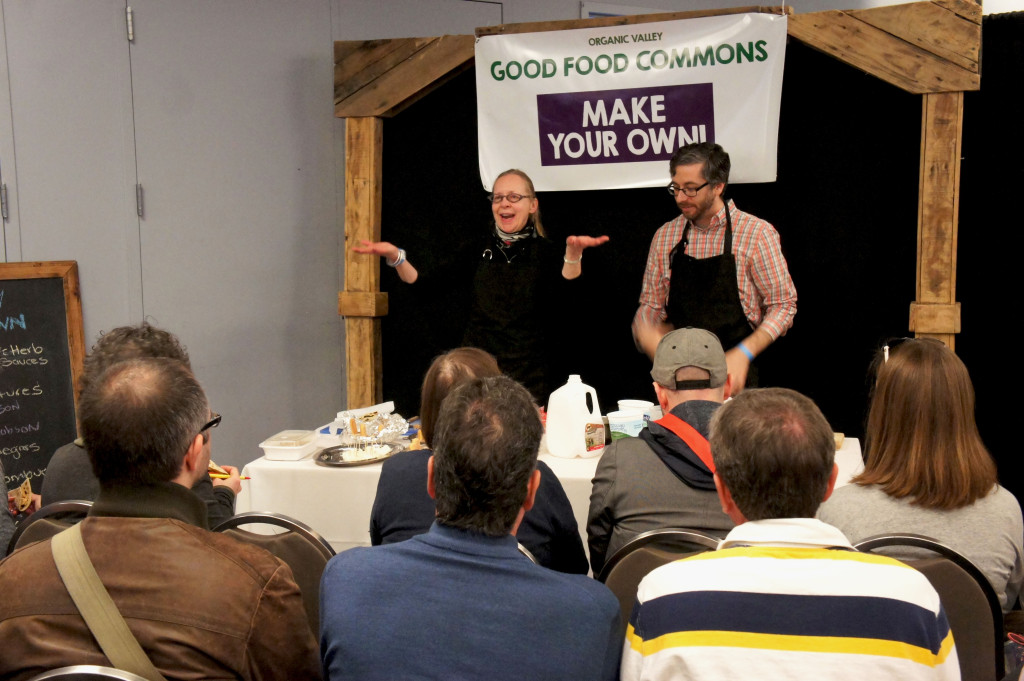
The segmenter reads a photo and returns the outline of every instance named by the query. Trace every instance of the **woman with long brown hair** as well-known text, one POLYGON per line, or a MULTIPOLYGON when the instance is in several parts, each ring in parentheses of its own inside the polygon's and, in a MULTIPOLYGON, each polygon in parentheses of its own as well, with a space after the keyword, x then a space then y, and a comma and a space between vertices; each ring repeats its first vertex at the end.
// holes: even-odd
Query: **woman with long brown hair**
MULTIPOLYGON (((395 543, 428 531, 435 518, 435 505, 427 490, 427 463, 432 453, 429 449, 399 452, 384 462, 371 514, 370 531, 372 545, 395 543)), ((516 534, 519 542, 531 552, 539 564, 562 572, 586 574, 589 568, 571 505, 557 477, 547 465, 538 460, 537 465, 541 478, 534 505, 525 515, 516 534)), ((449 351, 435 358, 425 376, 422 387, 420 411, 422 434, 428 448, 432 444, 437 417, 444 398, 459 385, 470 380, 501 375, 497 362, 492 355, 478 348, 464 347, 449 351)))
POLYGON ((966 366, 951 350, 935 339, 909 339, 886 350, 887 357, 880 365, 868 417, 865 443, 866 469, 820 507, 818 518, 839 528, 854 543, 873 535, 888 532, 908 532, 929 536, 961 553, 977 565, 993 585, 1005 612, 1013 608, 1024 580, 1024 523, 1019 503, 1011 493, 997 484, 996 465, 981 440, 975 420, 975 394, 966 366))

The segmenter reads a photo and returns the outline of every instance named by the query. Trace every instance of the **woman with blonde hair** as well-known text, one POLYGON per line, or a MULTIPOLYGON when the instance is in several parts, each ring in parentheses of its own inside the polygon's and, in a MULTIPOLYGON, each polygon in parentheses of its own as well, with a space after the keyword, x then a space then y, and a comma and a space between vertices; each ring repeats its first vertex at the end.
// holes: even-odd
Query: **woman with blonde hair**
POLYGON ((866 469, 819 507, 818 518, 839 528, 854 543, 873 535, 889 532, 912 533, 929 536, 965 555, 986 575, 1000 599, 1004 612, 1013 608, 1024 581, 1024 523, 1017 498, 997 484, 996 465, 981 440, 975 420, 975 394, 966 366, 951 350, 935 339, 908 339, 897 346, 886 346, 871 402, 865 439, 866 469))
MULTIPOLYGON (((542 403, 552 390, 550 360, 551 348, 561 339, 557 331, 576 285, 564 283, 581 277, 583 250, 607 243, 608 236, 571 235, 567 237, 564 249, 548 238, 541 221, 539 203, 532 179, 522 170, 508 169, 497 177, 488 196, 493 220, 488 230, 450 254, 451 244, 439 244, 436 259, 447 263, 430 274, 435 280, 442 276, 437 270, 459 271, 458 281, 447 288, 444 295, 461 302, 463 293, 468 294, 468 319, 461 343, 481 348, 493 354, 507 373, 522 384, 542 403)), ((424 277, 410 260, 416 256, 389 242, 364 242, 351 248, 356 253, 381 256, 405 284, 412 284, 424 277)))
MULTIPOLYGON (((427 491, 427 463, 432 453, 430 448, 399 453, 384 461, 371 514, 370 528, 371 544, 376 545, 399 542, 428 531, 435 518, 435 503, 427 491)), ((589 568, 571 505, 557 477, 547 465, 538 460, 537 466, 541 479, 533 507, 525 515, 516 534, 518 541, 531 552, 539 564, 562 572, 586 574, 589 568)), ((422 387, 420 411, 422 433, 427 447, 431 447, 437 418, 444 398, 462 383, 475 379, 502 375, 494 356, 478 348, 464 347, 452 350, 435 358, 425 376, 422 387)))

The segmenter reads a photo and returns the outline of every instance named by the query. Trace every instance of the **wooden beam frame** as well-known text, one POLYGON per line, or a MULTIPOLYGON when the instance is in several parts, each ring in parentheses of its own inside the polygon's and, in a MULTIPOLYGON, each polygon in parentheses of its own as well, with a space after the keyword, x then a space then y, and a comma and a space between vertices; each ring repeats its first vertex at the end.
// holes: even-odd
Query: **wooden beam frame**
POLYGON ((961 144, 963 120, 963 92, 924 95, 922 112, 921 160, 919 197, 916 288, 916 301, 911 307, 909 328, 918 336, 937 337, 953 349, 955 336, 960 330, 959 305, 955 299, 961 144))
POLYGON ((790 16, 788 23, 789 35, 854 67, 864 71, 906 91, 916 94, 977 90, 980 86, 980 68, 979 57, 981 33, 980 8, 975 22, 934 2, 917 2, 909 4, 848 12, 834 11, 812 13, 790 16))
MULTIPOLYGON (((792 7, 744 7, 731 9, 504 25, 478 28, 476 36, 615 26, 751 12, 788 14, 788 35, 906 91, 923 95, 919 192, 916 302, 911 303, 909 328, 919 336, 937 337, 952 347, 960 327, 960 306, 955 299, 957 231, 964 91, 980 89, 981 4, 967 0, 935 0, 859 10, 793 14, 792 7)), ((387 314, 387 295, 379 291, 379 259, 352 255, 349 240, 380 238, 382 119, 395 115, 456 74, 473 66, 475 36, 442 36, 433 38, 335 42, 335 116, 346 118, 345 289, 339 293, 339 313, 346 317, 347 402, 350 409, 382 401, 382 370, 380 318, 387 314)))
POLYGON ((339 314, 345 314, 347 403, 349 409, 382 403, 382 360, 380 322, 380 312, 386 313, 386 294, 380 293, 380 259, 354 253, 349 246, 349 241, 357 242, 361 239, 380 241, 383 120, 376 117, 347 118, 346 125, 345 260, 344 291, 339 297, 339 314), (360 310, 342 309, 346 298, 357 299, 359 293, 377 300, 383 295, 383 311, 377 306, 360 310))
POLYGON ((335 117, 362 117, 369 116, 392 117, 473 64, 475 47, 473 35, 447 35, 442 37, 362 41, 336 41, 335 46, 335 117))

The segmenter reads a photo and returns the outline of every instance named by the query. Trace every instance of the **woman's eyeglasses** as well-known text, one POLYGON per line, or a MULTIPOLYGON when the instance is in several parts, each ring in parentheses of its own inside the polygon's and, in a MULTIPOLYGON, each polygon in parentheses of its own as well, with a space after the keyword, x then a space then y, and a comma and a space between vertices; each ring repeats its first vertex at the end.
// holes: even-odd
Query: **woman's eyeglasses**
POLYGON ((506 199, 511 203, 517 203, 524 198, 533 198, 532 196, 515 193, 511 193, 507 194, 488 194, 489 200, 494 204, 499 204, 506 199))

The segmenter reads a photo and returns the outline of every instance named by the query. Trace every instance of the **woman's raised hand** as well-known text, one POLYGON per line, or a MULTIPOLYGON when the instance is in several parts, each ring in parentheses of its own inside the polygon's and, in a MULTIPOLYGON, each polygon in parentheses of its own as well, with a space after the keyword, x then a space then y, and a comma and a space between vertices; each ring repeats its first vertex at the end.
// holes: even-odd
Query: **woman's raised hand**
POLYGON ((374 242, 365 240, 360 240, 361 245, 354 245, 350 248, 356 253, 380 256, 385 258, 385 262, 390 266, 396 268, 399 278, 406 283, 414 283, 418 277, 418 272, 405 257, 403 251, 389 242, 374 242))
POLYGON ((606 234, 598 237, 572 235, 566 238, 566 248, 562 270, 562 276, 566 279, 571 280, 580 276, 582 270, 581 265, 582 253, 585 248, 599 246, 605 243, 610 239, 606 234))
POLYGON ((566 241, 567 247, 566 257, 571 260, 576 260, 582 255, 582 251, 587 248, 599 246, 609 241, 609 237, 605 235, 594 237, 584 235, 582 236, 573 235, 568 237, 566 241))
POLYGON ((357 253, 375 255, 387 258, 389 260, 393 261, 397 259, 399 255, 399 248, 388 242, 373 242, 366 240, 360 240, 361 246, 352 245, 352 250, 357 253))

